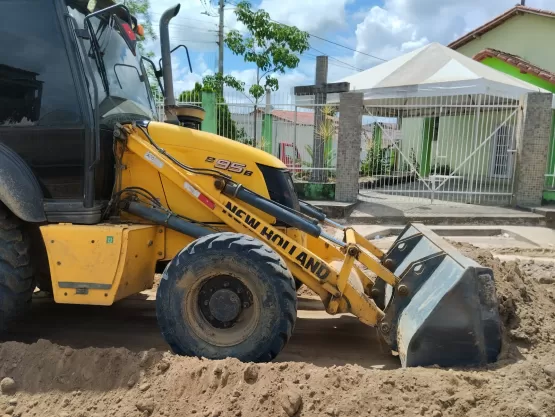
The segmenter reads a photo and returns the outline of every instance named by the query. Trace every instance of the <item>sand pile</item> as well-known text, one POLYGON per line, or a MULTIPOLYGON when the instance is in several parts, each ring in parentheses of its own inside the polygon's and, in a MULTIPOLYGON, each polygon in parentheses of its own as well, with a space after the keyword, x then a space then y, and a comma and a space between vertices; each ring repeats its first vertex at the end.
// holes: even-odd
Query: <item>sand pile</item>
MULTIPOLYGON (((307 362, 290 362, 262 364, 245 364, 233 359, 214 361, 181 357, 156 351, 134 352, 121 348, 102 349, 98 348, 73 349, 43 340, 33 344, 10 342, 0 344, 0 415, 60 417, 141 416, 249 417, 260 416, 349 416, 401 417, 420 416, 441 417, 446 416, 555 417, 555 323, 554 285, 533 276, 537 271, 536 264, 501 263, 486 252, 467 245, 459 245, 459 249, 495 271, 501 310, 507 334, 507 343, 503 360, 484 369, 454 369, 422 368, 386 370, 370 369, 353 364, 341 367, 320 367, 307 362)), ((364 350, 377 349, 377 346, 359 346, 364 350)))
POLYGON ((555 265, 551 263, 537 263, 533 260, 521 262, 509 261, 501 261, 495 258, 488 252, 468 244, 457 244, 456 248, 466 256, 476 260, 481 265, 492 268, 496 282, 498 299, 500 304, 499 309, 511 342, 507 348, 513 348, 527 344, 543 349, 551 349, 550 344, 555 342, 555 286, 551 285, 554 281, 555 265), (546 345, 541 345, 542 341, 546 345))

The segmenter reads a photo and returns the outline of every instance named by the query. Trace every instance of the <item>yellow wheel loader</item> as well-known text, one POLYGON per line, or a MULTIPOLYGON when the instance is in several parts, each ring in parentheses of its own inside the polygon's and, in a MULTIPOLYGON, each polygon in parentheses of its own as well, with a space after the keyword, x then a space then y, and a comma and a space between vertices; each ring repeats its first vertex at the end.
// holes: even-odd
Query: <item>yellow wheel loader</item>
POLYGON ((175 105, 168 24, 179 11, 179 5, 166 10, 160 21, 162 68, 147 59, 137 57, 136 37, 143 29, 125 7, 105 0, 4 0, 0 17, 0 206, 0 328, 6 327, 29 306, 35 286, 52 293, 56 303, 107 305, 152 287, 156 269, 164 267, 155 305, 162 334, 175 353, 216 359, 234 356, 244 361, 270 361, 278 355, 294 331, 297 303, 296 282, 304 284, 318 295, 329 314, 349 313, 377 329, 404 366, 437 365, 475 365, 494 361, 501 349, 501 330, 492 271, 468 259, 422 225, 408 225, 388 251, 382 252, 353 229, 336 224, 311 205, 297 199, 290 174, 280 160, 260 150, 198 129, 205 113, 200 107, 175 105), (151 65, 165 96, 165 122, 157 122, 145 65, 151 65), (323 225, 340 230, 342 237, 325 231, 323 225))

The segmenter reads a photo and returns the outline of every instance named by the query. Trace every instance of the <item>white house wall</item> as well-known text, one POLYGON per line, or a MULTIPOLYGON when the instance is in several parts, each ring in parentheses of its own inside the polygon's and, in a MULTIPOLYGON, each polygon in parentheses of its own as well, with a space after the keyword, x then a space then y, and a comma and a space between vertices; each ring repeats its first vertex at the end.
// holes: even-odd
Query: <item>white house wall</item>
POLYGON ((405 118, 402 120, 401 131, 401 144, 400 148, 403 155, 399 157, 400 166, 403 171, 407 171, 410 170, 409 162, 414 163, 412 155, 413 155, 418 163, 421 159, 422 153, 422 143, 424 120, 425 119, 418 117, 412 118, 405 118))
MULTIPOLYGON (((431 169, 436 165, 448 165, 455 174, 467 177, 489 177, 496 129, 508 118, 512 111, 504 110, 502 111, 483 111, 478 120, 476 114, 444 117, 439 117, 439 123, 437 141, 432 141, 431 156, 431 169)), ((405 118, 402 123, 401 134, 401 149, 404 155, 401 166, 403 170, 408 170, 408 161, 413 162, 411 154, 419 164, 422 159, 424 128, 424 118, 405 118)), ((506 124, 516 129, 516 116, 513 116, 506 124)))

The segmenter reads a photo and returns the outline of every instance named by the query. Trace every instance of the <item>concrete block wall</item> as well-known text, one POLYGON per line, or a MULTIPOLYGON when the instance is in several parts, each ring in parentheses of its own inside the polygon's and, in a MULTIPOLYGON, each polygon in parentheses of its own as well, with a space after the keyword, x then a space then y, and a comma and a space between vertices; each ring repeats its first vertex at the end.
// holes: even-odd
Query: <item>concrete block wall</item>
POLYGON ((513 202, 515 206, 524 207, 537 206, 541 205, 548 159, 552 113, 552 94, 544 93, 528 93, 524 99, 523 108, 517 138, 517 151, 514 196, 513 202))
POLYGON ((355 92, 348 92, 340 94, 339 114, 340 112, 339 123, 337 154, 336 183, 335 200, 341 202, 356 202, 359 189, 358 180, 359 174, 361 147, 361 138, 363 107, 363 94, 355 92))

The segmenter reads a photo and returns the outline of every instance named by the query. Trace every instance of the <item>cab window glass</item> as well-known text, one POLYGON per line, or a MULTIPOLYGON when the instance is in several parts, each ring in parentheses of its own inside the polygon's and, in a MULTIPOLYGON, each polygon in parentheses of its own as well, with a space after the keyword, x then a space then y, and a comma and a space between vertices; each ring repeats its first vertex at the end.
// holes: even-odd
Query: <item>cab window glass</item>
POLYGON ((79 125, 82 121, 79 111, 77 96, 66 50, 66 45, 61 33, 61 28, 53 1, 49 0, 0 0, 0 83, 0 126, 27 126, 31 125, 44 126, 79 125))

